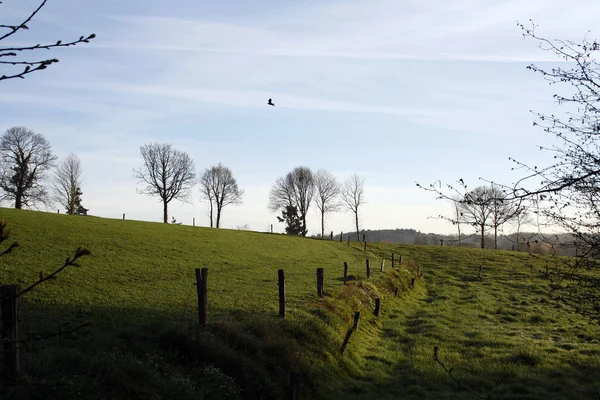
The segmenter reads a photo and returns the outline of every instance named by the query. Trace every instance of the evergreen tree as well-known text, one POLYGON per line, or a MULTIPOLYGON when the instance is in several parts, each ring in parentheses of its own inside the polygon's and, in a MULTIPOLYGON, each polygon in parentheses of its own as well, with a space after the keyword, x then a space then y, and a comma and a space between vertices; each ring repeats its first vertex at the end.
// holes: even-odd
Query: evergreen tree
MULTIPOLYGON (((86 215, 89 210, 89 209, 84 208, 81 203, 82 201, 81 199, 82 193, 81 189, 78 187, 75 194, 74 200, 75 210, 74 214, 77 215, 86 215)), ((68 214, 69 210, 67 210, 68 214)))
POLYGON ((286 229, 286 234, 296 236, 306 236, 307 230, 304 226, 303 222, 301 218, 298 214, 298 209, 294 206, 287 206, 282 212, 282 217, 277 217, 280 222, 285 222, 286 224, 285 231, 286 229))

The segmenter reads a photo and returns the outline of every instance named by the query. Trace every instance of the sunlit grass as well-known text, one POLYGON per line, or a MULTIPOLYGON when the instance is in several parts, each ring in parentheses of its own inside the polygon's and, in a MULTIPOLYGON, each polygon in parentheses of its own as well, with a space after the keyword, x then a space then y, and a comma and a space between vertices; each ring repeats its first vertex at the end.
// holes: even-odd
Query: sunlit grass
POLYGON ((365 255, 361 245, 248 232, 0 209, 0 217, 7 221, 20 245, 13 253, 0 258, 0 282, 27 285, 56 268, 81 245, 93 252, 74 267, 24 296, 21 303, 21 338, 52 333, 65 326, 88 322, 87 327, 72 334, 41 341, 27 341, 22 344, 23 383, 6 391, 2 398, 219 399, 254 398, 277 399, 288 397, 290 372, 299 371, 302 375, 301 398, 434 399, 477 398, 458 387, 433 359, 433 348, 438 345, 440 359, 463 385, 479 395, 496 399, 562 399, 599 397, 600 328, 548 299, 549 281, 541 273, 546 262, 523 253, 443 247, 370 244, 365 255), (198 330, 194 268, 208 267, 209 326, 198 330), (285 320, 278 318, 277 269, 285 269, 289 310, 285 320), (338 350, 355 311, 361 311, 361 322, 343 357, 338 350), (325 268, 325 300, 316 297, 316 269, 325 268), (390 269, 390 252, 403 256, 404 268, 390 269), (343 261, 350 263, 351 285, 342 286, 343 261), (374 297, 382 297, 382 311, 379 320, 373 317, 374 297), (409 287, 418 264, 424 275, 414 288, 409 287), (365 281, 365 256, 372 260, 372 279, 365 281), (382 253, 388 256, 385 273, 379 271, 382 253), (401 287, 398 299, 392 295, 395 285, 401 287))

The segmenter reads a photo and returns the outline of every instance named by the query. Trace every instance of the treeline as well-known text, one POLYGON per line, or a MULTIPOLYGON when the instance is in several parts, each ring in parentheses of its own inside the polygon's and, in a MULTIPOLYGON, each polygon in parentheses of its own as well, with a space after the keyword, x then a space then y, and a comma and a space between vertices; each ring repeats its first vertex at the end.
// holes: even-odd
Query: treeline
MULTIPOLYGON (((530 232, 522 232, 518 234, 514 233, 506 235, 502 234, 495 239, 494 235, 489 234, 484 236, 484 248, 495 249, 496 243, 499 250, 519 251, 540 254, 552 254, 568 256, 574 256, 581 255, 581 250, 578 255, 577 243, 573 235, 567 233, 550 235, 530 232)), ((360 239, 364 236, 367 241, 376 243, 407 244, 464 247, 480 247, 482 242, 479 234, 461 237, 460 243, 457 235, 448 235, 433 233, 424 233, 414 229, 386 229, 382 230, 360 230, 360 239)), ((348 240, 354 241, 355 233, 343 233, 331 234, 328 238, 339 241, 341 235, 344 242, 348 240)), ((322 235, 314 235, 316 239, 322 235)))

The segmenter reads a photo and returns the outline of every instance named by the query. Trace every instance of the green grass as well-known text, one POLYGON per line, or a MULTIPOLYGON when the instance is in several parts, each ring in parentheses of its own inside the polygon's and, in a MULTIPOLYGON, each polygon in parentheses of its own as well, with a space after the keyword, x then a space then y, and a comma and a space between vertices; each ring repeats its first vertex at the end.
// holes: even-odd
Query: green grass
POLYGON ((301 399, 440 399, 477 398, 456 385, 433 358, 433 347, 438 345, 440 359, 463 385, 482 396, 495 399, 596 398, 600 392, 599 327, 547 299, 549 283, 540 272, 547 261, 522 253, 441 247, 370 244, 366 255, 361 245, 247 232, 0 209, 0 217, 7 221, 21 247, 0 258, 0 282, 27 285, 58 267, 79 246, 86 246, 93 254, 80 260, 81 267, 71 267, 24 296, 21 302, 21 338, 43 335, 86 321, 92 325, 74 333, 41 341, 26 341, 21 345, 24 380, 16 386, 5 386, 2 398, 37 399, 97 398, 114 399, 239 399, 289 399, 289 378, 292 371, 302 372, 301 399), (194 268, 208 267, 209 326, 198 330, 194 268), (285 320, 277 318, 277 269, 285 269, 289 310, 285 320), (361 311, 361 322, 343 357, 338 351, 347 329, 352 325, 353 311, 361 311), (379 271, 381 253, 393 252, 404 257, 404 267, 391 270, 388 257, 384 274, 379 271), (316 298, 315 269, 325 267, 325 300, 316 298), (348 261, 353 279, 345 288, 342 282, 343 262, 348 261), (415 262, 425 275, 412 290, 408 285, 415 274, 415 262), (375 297, 382 297, 382 314, 378 320, 372 316, 375 297), (365 257, 372 259, 372 278, 365 281, 365 257), (392 292, 395 285, 401 288, 400 296, 394 299, 392 292), (482 280, 476 277, 482 264, 482 280))

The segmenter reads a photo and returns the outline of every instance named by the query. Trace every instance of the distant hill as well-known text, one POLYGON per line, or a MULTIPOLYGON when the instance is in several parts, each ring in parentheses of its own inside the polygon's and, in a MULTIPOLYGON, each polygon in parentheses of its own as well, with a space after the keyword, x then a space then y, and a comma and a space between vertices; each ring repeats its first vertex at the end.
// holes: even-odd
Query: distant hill
MULTIPOLYGON (((425 233, 412 229, 385 229, 381 230, 360 230, 360 242, 364 234, 368 242, 398 244, 412 244, 475 247, 480 247, 480 235, 471 233, 462 235, 459 244, 458 235, 448 235, 433 233, 425 233)), ((523 232, 519 234, 521 244, 517 244, 517 235, 513 233, 508 235, 498 234, 498 248, 504 250, 511 250, 537 253, 567 255, 575 255, 574 238, 571 234, 547 235, 530 232, 523 232)), ((485 238, 486 248, 494 248, 494 236, 486 233, 485 238)), ((356 233, 349 232, 342 235, 342 241, 347 241, 349 235, 351 241, 356 241, 356 233)), ((340 240, 340 233, 333 236, 334 240, 340 240)))

